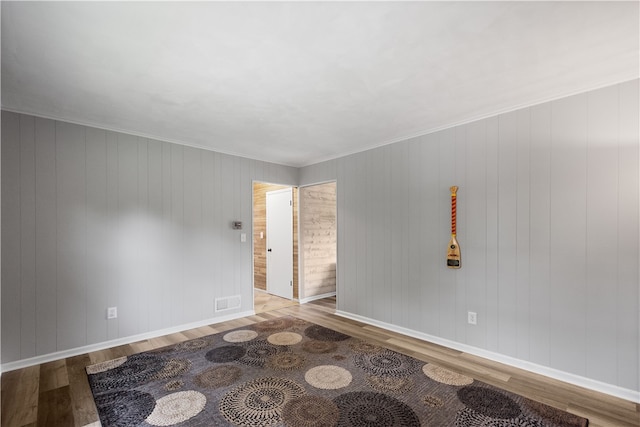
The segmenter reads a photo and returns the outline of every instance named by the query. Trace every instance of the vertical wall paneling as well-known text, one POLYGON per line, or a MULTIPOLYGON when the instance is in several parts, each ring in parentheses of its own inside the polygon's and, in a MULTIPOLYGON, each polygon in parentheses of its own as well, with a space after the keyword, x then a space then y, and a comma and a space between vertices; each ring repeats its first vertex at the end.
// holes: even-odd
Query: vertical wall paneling
MULTIPOLYGON (((107 189, 107 205, 105 214, 107 218, 107 223, 109 239, 109 244, 105 249, 112 254, 118 254, 117 241, 119 230, 118 224, 119 220, 118 203, 118 175, 119 171, 118 164, 118 134, 114 132, 106 132, 106 139, 107 189)), ((119 297, 119 275, 118 260, 116 256, 105 256, 105 265, 107 273, 107 302, 104 313, 105 320, 107 307, 118 307, 119 297)), ((106 320, 107 339, 111 340, 120 337, 119 328, 120 318, 106 320)))
POLYGON ((441 189, 439 183, 439 146, 437 138, 441 134, 432 134, 424 137, 422 144, 422 155, 421 159, 424 164, 422 171, 423 182, 420 190, 423 208, 421 212, 420 226, 424 228, 423 242, 421 245, 424 256, 421 265, 421 277, 423 290, 422 329, 429 334, 438 335, 440 322, 439 309, 439 297, 441 265, 446 261, 444 256, 446 248, 442 249, 441 238, 443 225, 437 219, 440 215, 441 189))
POLYGON ((299 170, 76 125, 2 112, 2 363, 219 316, 213 310, 213 297, 242 294, 242 311, 251 309, 251 252, 230 225, 233 220, 251 221, 250 186, 255 179, 292 185, 337 180, 337 298, 338 309, 631 390, 639 391, 640 316, 639 259, 639 143, 638 80, 543 104, 308 167, 299 170), (446 269, 444 258, 450 223, 449 186, 459 184, 459 231, 463 255, 463 270, 446 269), (119 308, 119 318, 107 321, 104 310, 111 305, 119 308), (478 326, 465 324, 468 310, 478 312, 478 326))
POLYGON ((586 313, 586 329, 588 333, 588 340, 598 342, 598 346, 586 353, 586 375, 608 383, 616 382, 616 357, 608 349, 615 347, 616 336, 608 332, 616 329, 616 319, 608 314, 616 311, 616 293, 608 289, 612 284, 612 278, 617 278, 618 257, 617 250, 618 237, 617 233, 618 211, 617 201, 619 192, 618 185, 619 138, 618 123, 618 87, 610 87, 587 94, 587 138, 586 249, 586 313), (610 224, 606 228, 601 225, 610 224))
MULTIPOLYGON (((347 187, 344 192, 343 209, 343 218, 338 217, 338 224, 342 226, 343 234, 338 235, 344 237, 343 242, 342 253, 345 259, 355 259, 357 254, 355 234, 356 233, 357 215, 354 211, 354 207, 357 203, 356 198, 358 193, 354 192, 356 181, 353 176, 354 176, 352 159, 341 162, 340 176, 347 187)), ((337 289, 338 295, 337 302, 337 306, 341 306, 350 307, 350 310, 355 310, 355 297, 357 284, 355 273, 357 269, 351 267, 343 269, 343 274, 341 283, 345 284, 341 288, 337 283, 337 289)), ((376 292, 373 287, 370 292, 376 292)))
MULTIPOLYGON (((35 259, 36 275, 36 354, 48 354, 57 350, 57 311, 56 296, 57 288, 56 243, 57 239, 56 176, 56 142, 55 121, 36 118, 35 125, 35 177, 36 209, 35 213, 36 247, 35 259)), ((4 294, 5 281, 1 292, 4 294)), ((8 113, 2 112, 3 117, 8 113)), ((3 135, 3 146, 5 140, 3 135)))
POLYGON ((410 232, 409 223, 409 201, 410 197, 409 184, 409 168, 406 167, 409 163, 409 142, 405 141, 401 144, 400 151, 400 161, 405 167, 400 169, 400 181, 398 190, 401 196, 401 202, 399 209, 402 214, 401 231, 401 241, 402 243, 400 255, 401 286, 402 304, 404 308, 400 322, 406 325, 409 323, 409 315, 410 301, 412 301, 410 283, 408 278, 409 268, 409 236, 410 232))
MULTIPOLYGON (((364 281, 370 284, 371 288, 377 292, 381 291, 381 283, 377 281, 374 283, 373 259, 380 253, 379 248, 375 248, 374 237, 377 231, 377 227, 372 217, 366 223, 365 235, 368 241, 366 254, 364 254, 365 276, 364 281)), ((366 179, 363 189, 363 193, 366 197, 364 208, 366 212, 371 212, 375 209, 372 207, 378 203, 379 196, 374 190, 374 181, 371 179, 366 179)), ((370 172, 375 165, 374 155, 379 153, 379 150, 369 150, 364 157, 366 164, 365 169, 370 172)), ((362 310, 363 315, 371 317, 374 304, 373 300, 377 299, 375 292, 372 296, 366 299, 366 303, 362 310)), ((366 172, 365 176, 370 177, 372 174, 366 172)))
MULTIPOLYGON (((206 262, 206 251, 202 241, 202 174, 201 151, 190 147, 185 147, 183 151, 183 171, 184 183, 182 187, 183 195, 184 223, 184 244, 182 284, 185 292, 196 294, 201 292, 204 287, 203 268, 206 262)), ((189 322, 207 317, 207 301, 203 298, 190 304, 189 309, 185 314, 185 321, 189 322)))
POLYGON ((408 200, 408 227, 410 231, 407 244, 408 258, 408 270, 407 274, 408 286, 408 326, 416 330, 422 328, 422 311, 424 296, 420 266, 423 262, 423 255, 422 250, 424 235, 424 228, 421 221, 422 211, 422 203, 424 199, 424 189, 421 164, 422 154, 422 138, 416 138, 408 142, 408 168, 407 187, 409 195, 408 200))
MULTIPOLYGON (((0 291, 0 364, 2 361, 2 307, 2 295, 0 291)), ((2 151, 0 148, 0 196, 2 193, 2 151)), ((0 206, 0 242, 2 241, 2 210, 0 206)), ((0 265, 0 290, 2 290, 2 265, 0 265)), ((0 243, 0 259, 2 259, 2 244, 0 243)), ((2 135, 1 126, 0 129, 0 139, 2 135)), ((0 117, 0 127, 2 122, 2 118, 0 117)), ((0 147, 3 145, 0 141, 0 147)), ((0 367, 0 371, 2 371, 1 365, 0 367)), ((2 91, 0 88, 0 92, 2 91)), ((0 205, 2 204, 0 201, 0 205)))
MULTIPOLYGON (((228 161, 232 164, 231 173, 231 178, 227 186, 230 193, 227 200, 234 200, 230 205, 230 218, 241 220, 240 213, 240 203, 238 199, 233 197, 234 194, 240 194, 241 188, 241 159, 235 158, 227 157, 228 161)), ((238 244, 230 245, 232 258, 231 259, 233 266, 231 278, 231 283, 233 283, 233 289, 235 294, 241 293, 241 289, 237 286, 241 273, 239 269, 241 262, 241 249, 238 244)), ((227 241, 236 243, 240 240, 236 238, 239 233, 231 228, 229 220, 227 226, 227 241)))
POLYGON ((2 321, 3 335, 2 362, 6 363, 208 319, 218 316, 213 307, 214 296, 242 295, 242 306, 237 312, 251 309, 251 262, 250 245, 242 244, 236 230, 231 230, 231 220, 239 219, 250 225, 251 185, 257 170, 267 171, 267 178, 297 179, 297 170, 118 133, 12 113, 2 112, 2 186, 3 193, 2 244, 6 249, 2 258, 2 321), (118 318, 106 319, 106 307, 118 307, 118 318))
MULTIPOLYGON (((370 195, 367 210, 370 214, 369 229, 370 248, 372 249, 368 254, 370 262, 368 272, 370 279, 372 295, 369 299, 376 300, 384 299, 389 300, 390 289, 392 285, 385 280, 385 266, 386 238, 385 216, 387 209, 382 202, 386 195, 386 170, 383 165, 378 174, 372 174, 368 176, 366 191, 370 195)), ((389 311, 388 307, 368 302, 367 309, 368 314, 376 318, 388 319, 389 311)), ((368 167, 385 164, 384 159, 385 148, 380 148, 369 153, 368 167)), ((345 282, 345 286, 350 285, 345 282)))
POLYGON ((640 325, 640 310, 639 243, 640 239, 639 228, 640 171, 639 116, 639 93, 638 80, 619 86, 619 147, 618 222, 618 247, 617 251, 618 263, 618 285, 615 290, 617 294, 616 319, 617 376, 619 385, 634 390, 640 390, 640 333, 638 325, 640 325))
MULTIPOLYGON (((340 216, 338 206, 345 207, 344 196, 344 190, 341 189, 341 186, 344 181, 344 173, 343 171, 344 159, 337 159, 331 162, 316 165, 323 171, 329 167, 333 167, 333 173, 327 173, 324 176, 323 172, 315 172, 316 168, 314 168, 313 178, 328 176, 333 176, 336 181, 336 231, 337 235, 336 256, 337 261, 340 257, 345 255, 344 239, 339 238, 344 232, 344 215, 340 216)), ((343 305, 341 301, 342 295, 344 291, 344 275, 345 269, 341 269, 336 262, 336 309, 340 310, 343 305)), ((306 182, 303 178, 304 172, 306 168, 300 169, 300 184, 306 182)), ((314 181, 309 182, 313 183, 314 181)))
MULTIPOLYGON (((246 225, 242 232, 249 236, 251 235, 251 212, 252 206, 251 202, 252 198, 252 179, 255 175, 255 160, 242 159, 241 180, 241 190, 239 195, 241 219, 246 225)), ((246 242, 240 244, 242 265, 240 266, 241 276, 238 283, 243 284, 252 282, 251 240, 246 238, 246 242)), ((241 290, 242 298, 247 308, 252 308, 253 288, 242 285, 241 290)), ((297 280, 297 264, 294 276, 297 280)), ((297 227, 297 221, 294 221, 294 227, 297 227)), ((294 201, 297 196, 294 191, 294 201)), ((297 235, 293 237, 297 242, 297 235)), ((241 239, 238 236, 237 241, 241 239)))
POLYGON ((108 297, 109 279, 108 269, 103 261, 105 248, 110 248, 108 218, 105 214, 107 210, 107 153, 106 131, 87 127, 86 138, 86 215, 87 219, 86 230, 86 239, 87 243, 86 252, 87 320, 87 342, 92 344, 107 341, 107 329, 105 324, 106 310, 108 306, 108 297))
MULTIPOLYGON (((350 192, 342 188, 342 185, 346 185, 353 182, 349 180, 348 173, 348 163, 347 159, 339 159, 335 161, 338 163, 336 168, 338 200, 336 205, 345 207, 342 210, 338 208, 337 216, 338 230, 338 258, 341 254, 346 259, 353 254, 349 245, 353 243, 346 238, 348 233, 351 220, 348 212, 349 200, 347 196, 350 192), (346 237, 341 240, 340 236, 346 237)), ((337 295, 336 304, 336 308, 340 308, 347 307, 347 291, 355 286, 351 276, 353 268, 341 268, 337 264, 337 278, 336 289, 337 295)))
POLYGON ((639 390, 640 321, 639 316, 639 147, 638 80, 530 107, 302 169, 299 179, 338 180, 338 309, 537 364, 632 390, 639 390), (449 237, 449 186, 459 185, 458 218, 463 267, 457 272, 444 266, 444 249, 449 237), (478 312, 478 325, 466 325, 466 311, 478 312), (416 277, 423 281, 418 295, 414 292, 416 277), (416 316, 415 299, 420 299, 420 322, 416 316), (404 185, 408 192, 397 191, 404 185))
MULTIPOLYGON (((404 307, 403 302, 404 296, 402 290, 403 282, 402 284, 403 274, 401 260, 403 253, 403 243, 402 229, 404 220, 404 216, 406 212, 403 205, 404 201, 400 187, 402 180, 402 176, 405 165, 402 161, 402 148, 400 144, 389 152, 389 156, 391 163, 391 211, 389 221, 390 225, 389 229, 391 234, 391 255, 387 262, 390 264, 392 295, 394 294, 392 298, 388 301, 391 307, 391 314, 390 323, 395 324, 402 324, 404 307)), ((368 245, 366 245, 358 251, 366 251, 368 245)), ((366 292, 362 288, 360 292, 366 292)), ((361 270, 365 267, 361 265, 361 270)), ((366 178, 361 177, 362 181, 366 178)))
POLYGON ((169 286, 172 302, 171 309, 171 324, 179 324, 187 322, 187 309, 185 306, 185 300, 186 296, 183 290, 186 285, 184 280, 185 264, 185 260, 186 234, 184 217, 185 209, 184 203, 185 199, 184 190, 184 153, 186 147, 171 144, 170 151, 170 158, 171 179, 170 183, 171 199, 171 223, 172 225, 170 235, 171 257, 173 266, 169 286))
POLYGON ((2 272, 2 340, 6 344, 2 346, 3 354, 2 358, 3 362, 20 358, 21 344, 21 316, 20 312, 21 304, 21 263, 20 206, 20 115, 2 112, 2 118, 2 226, 3 251, 2 258, 3 265, 2 272))
MULTIPOLYGON (((382 225, 385 235, 385 239, 383 243, 385 250, 384 259, 386 260, 382 266, 384 281, 378 282, 378 286, 384 290, 385 302, 384 307, 387 321, 393 323, 393 307, 394 295, 397 285, 397 279, 394 275, 393 262, 394 255, 393 236, 393 228, 396 218, 395 214, 396 210, 394 203, 396 197, 393 178, 394 174, 392 154, 392 147, 386 146, 383 151, 385 180, 384 185, 385 197, 376 199, 376 204, 383 207, 383 220, 382 225)), ((359 292, 366 292, 362 288, 359 292)))
MULTIPOLYGON (((220 164, 222 176, 228 177, 222 184, 220 202, 225 201, 230 201, 226 203, 221 203, 221 239, 224 248, 230 243, 230 237, 233 231, 229 222, 235 219, 233 202, 234 186, 235 160, 225 155, 221 155, 221 160, 220 164), (227 219, 226 224, 224 219, 227 219)), ((233 296, 237 294, 234 284, 235 280, 235 248, 230 245, 229 250, 222 250, 220 262, 224 265, 233 265, 234 268, 222 270, 221 283, 227 283, 231 284, 230 289, 233 293, 233 296)), ((223 295, 216 295, 219 297, 225 296, 223 295)))
POLYGON ((551 158, 551 109, 550 104, 543 104, 531 108, 530 175, 530 291, 529 295, 530 345, 530 361, 546 366, 549 364, 549 339, 550 335, 549 302, 551 297, 550 280, 550 254, 549 250, 550 240, 550 218, 551 158))
POLYGON ((20 250, 21 304, 20 308, 21 344, 21 355, 30 356, 35 356, 36 352, 36 277, 35 260, 36 228, 35 207, 35 118, 26 116, 20 116, 20 221, 20 235, 21 239, 20 250))
MULTIPOLYGON (((222 155, 214 152, 213 165, 214 180, 213 184, 214 216, 215 221, 212 226, 213 228, 213 236, 217 236, 212 249, 212 256, 215 267, 214 278, 214 298, 224 296, 223 291, 223 276, 221 267, 223 262, 224 244, 221 237, 225 227, 223 219, 222 188, 224 184, 222 180, 223 174, 221 163, 221 159, 222 155)), ((212 309, 214 302, 212 301, 212 309)))
POLYGON ((552 183, 550 198, 551 207, 550 242, 550 275, 553 292, 550 301, 550 318, 553 326, 550 338, 550 362, 559 369, 572 372, 581 375, 585 374, 585 357, 586 331, 584 327, 586 319, 586 241, 587 139, 587 94, 583 94, 552 102, 551 179, 552 183))
POLYGON ((531 137, 530 108, 518 110, 516 120, 517 125, 516 148, 516 165, 517 169, 516 178, 517 187, 516 206, 516 300, 517 313, 516 348, 516 356, 521 359, 529 360, 530 332, 530 251, 530 142, 531 137))
POLYGON ((118 220, 116 224, 118 231, 115 237, 117 263, 120 266, 115 285, 118 291, 118 305, 119 333, 124 336, 140 333, 138 310, 142 298, 138 273, 139 263, 143 233, 139 220, 138 201, 138 138, 130 135, 118 134, 117 161, 118 167, 117 186, 118 190, 117 207, 118 220))
POLYGON ((486 348, 491 351, 498 352, 499 342, 499 335, 498 337, 500 319, 499 304, 499 204, 499 146, 500 122, 498 116, 486 120, 486 196, 486 213, 487 217, 486 228, 486 291, 485 298, 486 302, 484 320, 486 327, 486 348))
POLYGON ((57 341, 58 349, 74 348, 86 344, 86 270, 86 166, 85 127, 60 122, 56 122, 57 204, 57 311, 57 341))
MULTIPOLYGON (((339 242, 342 236, 343 245, 343 249, 339 254, 343 254, 345 260, 355 260, 358 254, 357 253, 355 233, 357 222, 357 213, 354 212, 356 203, 357 193, 355 190, 355 183, 352 160, 350 159, 348 167, 346 161, 342 162, 342 180, 344 187, 339 183, 340 188, 344 188, 344 197, 342 207, 343 217, 338 219, 338 223, 342 225, 343 233, 339 233, 339 242)), ((344 273, 343 279, 340 283, 344 285, 338 288, 339 296, 337 303, 339 307, 348 307, 348 309, 357 313, 357 307, 354 303, 357 295, 356 289, 358 285, 356 278, 356 270, 352 265, 343 269, 344 273)))
POLYGON ((376 293, 371 295, 368 307, 370 313, 382 313, 382 318, 386 321, 393 323, 394 312, 399 309, 394 305, 392 296, 399 288, 398 277, 396 276, 394 264, 396 254, 394 254, 393 238, 395 231, 395 222, 399 221, 401 216, 397 214, 400 208, 396 205, 397 199, 395 179, 395 162, 390 147, 384 147, 374 151, 369 167, 374 171, 378 168, 379 174, 373 173, 369 176, 376 177, 371 180, 372 203, 369 209, 376 214, 370 216, 371 227, 376 230, 375 235, 370 236, 370 245, 372 252, 372 258, 377 264, 371 271, 373 284, 376 293), (381 305, 375 301, 385 300, 387 304, 381 305))
POLYGON ((518 307, 517 302, 517 256, 516 252, 517 238, 517 190, 518 186, 517 177, 517 113, 513 112, 499 116, 498 169, 498 307, 499 312, 498 343, 499 353, 517 357, 517 350, 518 307))
POLYGON ((253 160, 238 158, 236 169, 236 214, 233 216, 244 223, 242 224, 247 224, 242 231, 236 230, 232 230, 232 237, 237 253, 237 264, 235 268, 236 274, 235 282, 237 286, 237 293, 242 295, 242 299, 245 305, 250 308, 252 305, 252 298, 253 292, 251 287, 240 286, 241 283, 252 283, 251 272, 251 245, 248 243, 240 243, 240 234, 251 230, 251 210, 252 178, 254 174, 253 160))
POLYGON ((173 173, 172 166, 172 144, 162 142, 161 145, 161 169, 162 179, 161 183, 162 205, 161 217, 162 221, 163 239, 165 243, 165 247, 163 252, 160 257, 159 269, 163 273, 159 283, 159 291, 162 296, 161 314, 162 326, 166 328, 173 324, 174 313, 176 300, 174 300, 172 291, 175 287, 173 280, 174 271, 176 267, 173 256, 173 250, 175 242, 174 230, 175 226, 172 219, 172 177, 173 173))
POLYGON ((151 294, 149 273, 153 268, 153 263, 149 261, 154 255, 153 248, 150 244, 150 240, 153 233, 154 216, 149 211, 149 194, 148 141, 146 138, 138 138, 137 145, 137 196, 138 202, 136 220, 136 224, 140 231, 138 246, 138 254, 135 275, 136 284, 139 289, 139 299, 137 313, 137 317, 138 331, 143 332, 149 330, 150 314, 151 307, 149 303, 151 294))
POLYGON ((456 270, 446 268, 446 249, 451 233, 451 206, 450 187, 455 184, 455 166, 456 162, 455 129, 449 129, 439 133, 438 143, 439 147, 439 181, 437 197, 439 208, 439 216, 436 220, 439 226, 439 255, 438 264, 440 272, 439 289, 439 306, 448 306, 451 310, 440 310, 439 331, 438 335, 448 339, 455 340, 457 314, 455 310, 456 304, 456 270))
POLYGON ((149 253, 145 254, 146 280, 146 295, 148 307, 148 330, 160 330, 163 326, 163 282, 166 277, 162 269, 166 264, 163 259, 159 249, 165 246, 166 231, 163 227, 163 212, 162 157, 162 144, 151 140, 147 140, 147 155, 146 160, 147 180, 147 194, 146 215, 150 220, 148 226, 149 234, 146 242, 149 253))
MULTIPOLYGON (((346 206, 345 197, 345 192, 342 188, 342 186, 345 181, 345 159, 337 159, 335 162, 335 173, 337 189, 336 190, 337 206, 346 206)), ((345 277, 345 271, 348 269, 340 268, 337 262, 336 269, 336 308, 341 310, 344 306, 342 301, 345 287, 348 286, 345 277)), ((336 214, 338 242, 337 240, 337 259, 339 258, 346 255, 345 240, 338 237, 343 236, 345 232, 344 215, 341 219, 338 208, 336 214)))
MULTIPOLYGON (((457 238, 460 245, 463 242, 467 243, 467 222, 468 214, 467 207, 468 193, 466 183, 467 167, 466 162, 467 132, 469 125, 466 125, 455 128, 455 151, 454 178, 451 184, 459 187, 460 197, 457 198, 457 238)), ((455 325, 456 329, 455 336, 457 341, 466 342, 467 322, 466 309, 467 311, 467 285, 466 278, 468 269, 452 270, 455 280, 455 288, 456 308, 455 325)))
POLYGON ((465 310, 483 314, 475 325, 467 325, 466 340, 469 344, 479 347, 485 347, 486 316, 485 299, 487 254, 485 249, 487 237, 486 178, 486 122, 482 121, 467 125, 467 132, 466 156, 467 162, 467 175, 463 190, 459 199, 464 201, 463 224, 465 253, 470 253, 470 257, 464 257, 464 265, 466 288, 466 307, 462 307, 462 321, 466 322, 465 310), (481 159, 481 161, 474 161, 474 159, 481 159))
POLYGON ((201 241, 202 253, 199 254, 200 263, 200 285, 202 312, 206 317, 211 317, 213 312, 212 308, 215 298, 215 281, 214 276, 217 269, 217 261, 215 231, 215 225, 216 221, 215 216, 214 185, 215 176, 214 165, 214 154, 211 152, 201 152, 202 172, 201 181, 202 219, 202 227, 199 233, 201 241))
MULTIPOLYGON (((354 258, 355 268, 355 275, 354 286, 349 286, 350 301, 356 307, 357 313, 364 315, 368 315, 369 298, 362 298, 366 284, 366 261, 370 248, 367 233, 366 204, 369 196, 366 191, 367 163, 367 155, 358 155, 355 160, 355 167, 351 172, 351 176, 357 188, 361 190, 355 192, 353 207, 353 211, 354 217, 352 222, 353 230, 355 233, 354 239, 357 256, 354 258)), ((394 276, 392 280, 397 281, 397 277, 394 276)), ((395 307, 391 307, 392 314, 395 307)), ((394 260, 390 260, 392 264, 394 260)))

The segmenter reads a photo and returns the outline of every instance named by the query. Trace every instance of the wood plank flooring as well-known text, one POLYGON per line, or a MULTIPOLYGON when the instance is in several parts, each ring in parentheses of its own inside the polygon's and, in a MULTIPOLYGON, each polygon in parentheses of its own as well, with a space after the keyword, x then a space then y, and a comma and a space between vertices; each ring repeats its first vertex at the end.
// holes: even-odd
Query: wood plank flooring
POLYGON ((588 418, 592 427, 613 427, 640 426, 640 405, 534 374, 440 346, 428 343, 334 315, 335 299, 330 298, 302 305, 286 303, 283 307, 244 318, 211 325, 165 336, 55 361, 2 374, 1 399, 1 427, 46 426, 100 426, 84 369, 88 365, 239 327, 282 316, 291 315, 361 338, 368 340, 427 362, 431 362, 527 397, 588 418))
POLYGON ((258 289, 254 289, 254 310, 256 314, 262 313, 267 311, 271 311, 279 309, 290 306, 298 305, 298 302, 294 300, 290 300, 274 295, 268 293, 264 291, 258 289))

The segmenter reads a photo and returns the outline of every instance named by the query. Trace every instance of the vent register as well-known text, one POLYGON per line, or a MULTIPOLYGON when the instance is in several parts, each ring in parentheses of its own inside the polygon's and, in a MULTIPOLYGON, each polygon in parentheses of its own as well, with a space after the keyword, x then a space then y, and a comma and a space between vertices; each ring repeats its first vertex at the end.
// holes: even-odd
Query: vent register
POLYGON ((241 308, 241 295, 232 296, 217 298, 215 298, 215 312, 219 312, 234 309, 241 308))

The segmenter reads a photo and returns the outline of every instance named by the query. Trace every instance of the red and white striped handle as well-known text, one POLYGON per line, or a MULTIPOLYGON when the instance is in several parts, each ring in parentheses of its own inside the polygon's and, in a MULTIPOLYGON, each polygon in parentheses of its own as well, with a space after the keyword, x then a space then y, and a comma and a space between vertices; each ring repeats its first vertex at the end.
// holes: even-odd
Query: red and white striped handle
POLYGON ((455 237, 456 235, 456 225, 457 193, 458 187, 456 186, 452 186, 451 188, 450 186, 451 196, 451 235, 455 237))

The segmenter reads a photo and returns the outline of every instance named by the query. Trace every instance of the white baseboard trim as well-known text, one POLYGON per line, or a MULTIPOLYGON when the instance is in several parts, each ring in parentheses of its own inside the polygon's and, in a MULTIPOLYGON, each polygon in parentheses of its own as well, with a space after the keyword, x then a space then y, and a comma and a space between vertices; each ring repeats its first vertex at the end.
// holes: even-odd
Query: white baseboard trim
POLYGON ((417 331, 347 312, 336 310, 336 315, 371 325, 453 349, 518 368, 588 389, 630 401, 636 403, 640 403, 640 392, 595 380, 559 370, 475 347, 465 344, 434 336, 417 331))
POLYGON ((52 361, 118 346, 158 337, 196 328, 254 315, 256 311, 250 310, 190 323, 136 335, 120 338, 103 342, 47 354, 2 364, 0 367, 1 372, 5 372, 45 363, 52 361))
POLYGON ((336 296, 336 292, 332 292, 326 293, 324 294, 316 295, 300 299, 299 302, 300 304, 304 304, 312 301, 329 297, 336 296))

